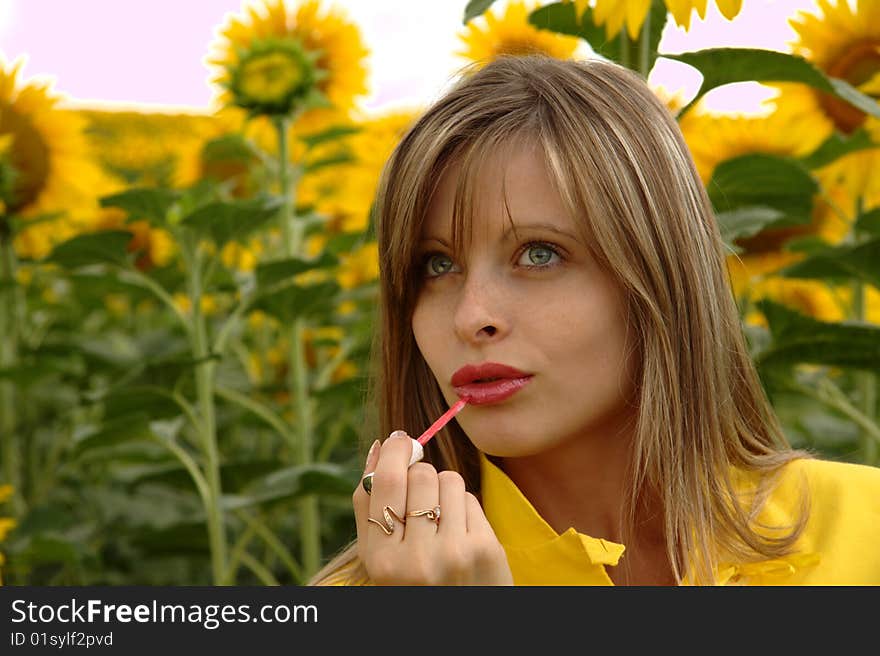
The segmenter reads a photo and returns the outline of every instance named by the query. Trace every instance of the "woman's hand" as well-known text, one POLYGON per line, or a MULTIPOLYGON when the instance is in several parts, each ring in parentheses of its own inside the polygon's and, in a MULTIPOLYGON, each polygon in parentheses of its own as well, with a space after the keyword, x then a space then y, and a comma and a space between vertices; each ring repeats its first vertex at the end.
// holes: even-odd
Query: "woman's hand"
POLYGON ((380 447, 373 449, 367 460, 365 473, 374 472, 372 490, 369 496, 360 483, 352 496, 357 526, 359 555, 372 581, 379 585, 512 585, 513 581, 504 550, 498 541, 476 497, 465 489, 464 479, 456 472, 444 471, 439 473, 428 463, 418 462, 408 467, 413 441, 402 431, 395 431, 380 447), (441 509, 440 521, 432 521, 431 513, 405 517, 405 525, 392 515, 393 531, 388 535, 383 527, 367 520, 372 518, 385 525, 383 510, 387 505, 398 518, 413 512, 441 509))

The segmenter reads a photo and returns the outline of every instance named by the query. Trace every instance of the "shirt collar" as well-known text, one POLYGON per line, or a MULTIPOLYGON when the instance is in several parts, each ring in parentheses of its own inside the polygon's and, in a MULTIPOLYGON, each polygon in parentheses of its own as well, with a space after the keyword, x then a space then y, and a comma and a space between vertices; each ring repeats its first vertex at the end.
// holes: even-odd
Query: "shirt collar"
POLYGON ((582 534, 571 528, 560 535, 542 518, 528 500, 505 473, 481 453, 482 503, 485 514, 507 555, 515 583, 521 585, 612 585, 604 566, 616 566, 625 549, 624 545, 582 534))
MULTIPOLYGON (((579 533, 572 527, 560 535, 546 522, 503 470, 481 453, 481 489, 483 510, 506 554, 516 585, 613 585, 604 566, 616 566, 625 550, 625 545, 579 533)), ((807 550, 781 558, 748 563, 721 563, 716 570, 716 584, 722 585, 745 581, 753 583, 781 582, 800 569, 813 566, 820 561, 820 556, 807 550)), ((772 497, 760 518, 783 526, 792 509, 772 497)), ((737 481, 737 487, 741 490, 747 479, 737 481)), ((683 584, 689 584, 686 576, 683 584)))

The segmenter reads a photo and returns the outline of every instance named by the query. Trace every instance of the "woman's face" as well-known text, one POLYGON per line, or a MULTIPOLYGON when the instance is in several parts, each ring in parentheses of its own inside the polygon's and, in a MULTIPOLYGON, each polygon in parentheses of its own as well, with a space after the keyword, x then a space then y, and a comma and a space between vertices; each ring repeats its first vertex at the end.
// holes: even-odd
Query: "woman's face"
POLYGON ((581 240, 573 217, 568 215, 547 174, 540 151, 531 146, 519 146, 486 159, 476 187, 472 233, 465 252, 452 253, 451 222, 458 165, 450 168, 441 180, 426 217, 419 249, 423 281, 411 323, 417 343, 449 406, 459 400, 451 379, 460 367, 496 361, 531 375, 525 386, 501 402, 466 406, 455 418, 481 452, 500 457, 529 456, 579 439, 610 438, 631 410, 624 401, 632 396, 634 357, 628 363, 623 298, 610 277, 600 269, 581 240), (517 226, 518 240, 510 229, 510 220, 517 226), (510 217, 506 214, 503 181, 510 217))

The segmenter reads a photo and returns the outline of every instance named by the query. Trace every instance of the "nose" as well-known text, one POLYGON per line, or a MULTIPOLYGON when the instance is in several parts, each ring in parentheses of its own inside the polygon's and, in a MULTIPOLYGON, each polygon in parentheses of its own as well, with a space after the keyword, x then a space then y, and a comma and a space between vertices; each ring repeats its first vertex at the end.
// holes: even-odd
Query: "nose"
POLYGON ((508 333, 510 328, 505 299, 507 295, 501 282, 497 280, 489 273, 479 273, 471 271, 467 276, 461 288, 455 309, 454 321, 456 334, 463 342, 477 344, 492 340, 498 340, 508 333))

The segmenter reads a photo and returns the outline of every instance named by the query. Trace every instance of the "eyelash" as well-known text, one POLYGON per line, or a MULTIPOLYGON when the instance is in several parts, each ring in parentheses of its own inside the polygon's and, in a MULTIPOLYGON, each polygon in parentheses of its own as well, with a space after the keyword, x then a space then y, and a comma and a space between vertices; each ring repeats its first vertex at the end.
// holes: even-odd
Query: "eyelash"
MULTIPOLYGON (((562 264, 563 258, 561 248, 549 242, 537 241, 532 241, 523 245, 517 254, 517 260, 532 247, 540 247, 548 250, 561 259, 555 263, 540 265, 523 265, 523 268, 530 269, 552 269, 562 264)), ((425 269, 432 257, 439 255, 449 257, 443 253, 438 251, 431 251, 423 255, 420 261, 421 267, 423 273, 425 269)), ((428 280, 439 278, 444 274, 440 274, 428 275, 426 273, 423 277, 428 280)))

